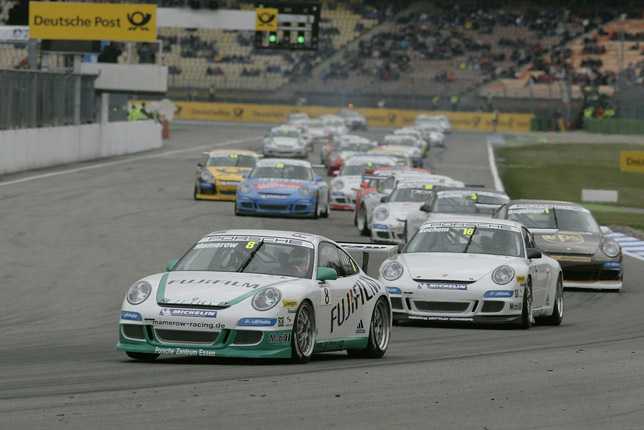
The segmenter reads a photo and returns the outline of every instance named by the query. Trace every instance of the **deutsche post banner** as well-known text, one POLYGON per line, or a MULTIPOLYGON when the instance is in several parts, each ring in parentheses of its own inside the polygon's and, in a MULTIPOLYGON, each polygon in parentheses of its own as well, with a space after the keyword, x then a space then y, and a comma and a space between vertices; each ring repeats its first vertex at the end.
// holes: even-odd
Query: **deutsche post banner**
POLYGON ((72 3, 50 2, 39 2, 31 1, 29 9, 29 38, 35 39, 92 40, 136 41, 156 41, 157 33, 156 21, 157 15, 157 5, 137 4, 72 3))

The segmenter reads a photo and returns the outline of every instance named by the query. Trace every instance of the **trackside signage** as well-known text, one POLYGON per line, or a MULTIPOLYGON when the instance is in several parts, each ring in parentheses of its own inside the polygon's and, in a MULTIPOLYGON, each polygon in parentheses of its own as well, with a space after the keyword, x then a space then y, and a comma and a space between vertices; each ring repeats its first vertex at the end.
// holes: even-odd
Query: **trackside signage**
POLYGON ((31 1, 29 7, 29 38, 35 39, 92 40, 138 41, 156 41, 157 33, 156 27, 157 11, 156 5, 138 4, 71 3, 51 2, 37 2, 31 1))
POLYGON ((644 172, 644 151, 622 151, 621 154, 620 170, 624 172, 644 172))

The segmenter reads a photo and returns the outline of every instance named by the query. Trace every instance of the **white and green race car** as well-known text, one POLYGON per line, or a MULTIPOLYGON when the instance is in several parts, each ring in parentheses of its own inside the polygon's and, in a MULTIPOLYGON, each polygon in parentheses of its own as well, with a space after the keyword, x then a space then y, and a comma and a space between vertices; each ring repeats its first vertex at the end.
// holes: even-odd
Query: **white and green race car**
POLYGON ((142 278, 130 287, 122 304, 117 348, 132 358, 145 361, 153 360, 162 355, 206 357, 290 358, 297 363, 308 362, 314 352, 345 350, 351 355, 379 358, 384 355, 389 343, 392 322, 390 298, 382 283, 368 275, 355 261, 370 261, 365 255, 376 250, 381 253, 395 253, 395 247, 338 244, 322 236, 293 232, 258 230, 231 230, 210 233, 199 240, 180 260, 170 262, 165 272, 142 278), (355 260, 347 251, 352 249, 357 252, 355 260))

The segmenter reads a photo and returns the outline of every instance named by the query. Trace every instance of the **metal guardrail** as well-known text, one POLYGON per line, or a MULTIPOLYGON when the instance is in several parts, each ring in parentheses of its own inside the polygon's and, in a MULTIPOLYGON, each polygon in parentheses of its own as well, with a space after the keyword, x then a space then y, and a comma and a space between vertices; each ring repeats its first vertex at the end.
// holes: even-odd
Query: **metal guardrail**
POLYGON ((13 129, 68 125, 73 125, 78 121, 82 124, 95 122, 96 116, 96 106, 94 88, 95 76, 86 76, 78 74, 47 72, 23 70, 0 70, 0 129, 13 129), (80 80, 80 106, 76 106, 78 100, 75 96, 75 91, 80 80), (75 108, 80 110, 79 120, 75 120, 75 108))

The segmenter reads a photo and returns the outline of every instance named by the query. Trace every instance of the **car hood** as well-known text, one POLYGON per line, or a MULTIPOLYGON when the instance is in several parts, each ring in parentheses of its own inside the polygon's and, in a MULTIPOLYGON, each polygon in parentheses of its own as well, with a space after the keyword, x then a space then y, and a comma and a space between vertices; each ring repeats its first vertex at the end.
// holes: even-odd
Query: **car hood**
POLYGON ((342 189, 346 189, 350 190, 353 188, 359 188, 362 178, 362 176, 346 175, 348 176, 340 176, 334 179, 332 183, 341 180, 344 184, 344 188, 342 189))
POLYGON ((251 181, 251 184, 257 193, 263 193, 286 194, 291 194, 297 191, 304 185, 309 185, 315 188, 315 186, 312 182, 300 180, 288 179, 259 179, 251 181))
POLYGON ((296 138, 282 137, 274 137, 267 140, 274 142, 273 143, 274 145, 282 147, 296 147, 301 146, 301 142, 296 138))
POLYGON ((295 281, 299 278, 269 275, 227 272, 182 271, 180 272, 170 272, 163 276, 160 282, 156 300, 162 304, 217 306, 228 306, 245 298, 265 287, 295 281))
POLYGON ((397 145, 386 145, 385 148, 391 150, 402 151, 410 154, 410 156, 414 156, 419 154, 420 150, 417 148, 409 146, 397 145))
POLYGON ((539 249, 547 253, 568 253, 593 255, 597 252, 602 240, 602 235, 600 234, 573 232, 564 231, 553 229, 546 230, 544 229, 530 229, 534 236, 535 241, 539 249))
POLYGON ((206 168, 214 177, 220 180, 238 181, 239 182, 243 180, 243 173, 248 172, 252 170, 251 168, 230 166, 210 166, 206 168))
POLYGON ((415 280, 456 281, 472 282, 480 279, 491 272, 497 267, 507 263, 515 259, 516 257, 476 254, 438 253, 411 253, 407 254, 403 253, 398 257, 404 260, 411 276, 415 280))
POLYGON ((387 204, 387 207, 395 218, 399 220, 403 221, 407 219, 407 215, 411 212, 417 210, 422 206, 423 202, 391 202, 387 204))

